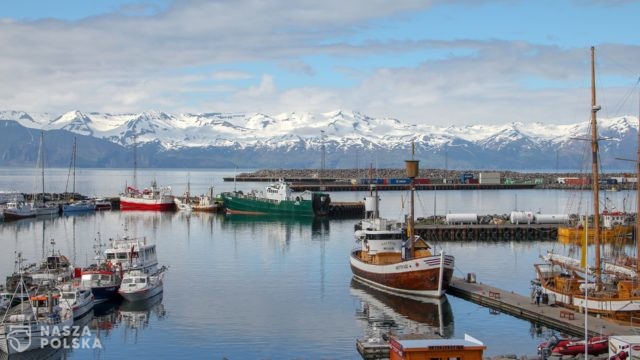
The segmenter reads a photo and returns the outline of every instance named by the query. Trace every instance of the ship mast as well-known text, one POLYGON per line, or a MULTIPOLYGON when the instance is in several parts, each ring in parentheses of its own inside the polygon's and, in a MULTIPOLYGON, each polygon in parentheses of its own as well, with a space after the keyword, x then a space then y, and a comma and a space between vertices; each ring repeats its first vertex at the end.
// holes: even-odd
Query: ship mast
POLYGON ((636 247, 637 245, 636 254, 636 272, 640 273, 640 217, 640 187, 638 181, 640 178, 640 96, 639 98, 638 130, 637 133, 637 146, 636 169, 636 196, 637 200, 636 209, 636 247))
POLYGON ((592 137, 591 141, 592 157, 592 185, 594 213, 594 235, 595 257, 595 271, 596 289, 600 290, 602 285, 601 280, 600 228, 599 211, 599 189, 598 166, 598 144, 597 125, 596 114, 602 108, 596 104, 595 75, 595 49, 592 45, 591 50, 591 129, 592 137))
POLYGON ((414 201, 415 183, 415 179, 418 175, 419 169, 419 160, 415 160, 405 160, 406 169, 406 173, 410 180, 410 214, 407 225, 407 235, 411 245, 411 258, 415 257, 414 230, 414 201))

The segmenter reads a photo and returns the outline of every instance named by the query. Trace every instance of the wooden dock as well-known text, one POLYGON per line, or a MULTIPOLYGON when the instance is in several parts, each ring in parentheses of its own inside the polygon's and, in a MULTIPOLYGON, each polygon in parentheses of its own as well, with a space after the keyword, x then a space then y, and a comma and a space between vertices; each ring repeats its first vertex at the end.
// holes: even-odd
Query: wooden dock
MULTIPOLYGON (((538 306, 528 297, 480 283, 470 283, 461 278, 454 277, 447 293, 454 296, 470 301, 497 311, 523 319, 532 321, 566 333, 575 336, 584 336, 585 314, 554 305, 541 304, 538 306)), ((588 321, 588 331, 590 336, 603 335, 635 335, 640 334, 640 327, 636 324, 629 323, 627 325, 604 318, 589 316, 588 321)))
POLYGON ((484 224, 462 225, 416 225, 415 232, 427 241, 484 241, 539 240, 557 240, 558 224, 507 224, 484 224))

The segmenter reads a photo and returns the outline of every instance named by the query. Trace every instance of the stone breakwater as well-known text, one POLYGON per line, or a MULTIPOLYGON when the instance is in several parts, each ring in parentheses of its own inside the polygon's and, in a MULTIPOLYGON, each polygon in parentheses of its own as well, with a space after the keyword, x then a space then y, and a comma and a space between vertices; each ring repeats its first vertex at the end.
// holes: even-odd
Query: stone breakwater
MULTIPOLYGON (((566 189, 590 189, 590 185, 576 185, 559 183, 557 178, 579 178, 590 177, 584 173, 572 173, 566 172, 562 173, 542 172, 522 172, 498 170, 452 170, 423 168, 419 173, 419 178, 428 178, 433 183, 460 183, 460 179, 463 174, 473 174, 477 178, 480 172, 500 172, 503 183, 522 184, 535 184, 535 188, 566 189)), ((405 178, 406 174, 403 168, 389 169, 373 169, 370 174, 370 169, 263 169, 248 173, 240 173, 236 177, 248 179, 253 178, 272 179, 285 178, 294 181, 298 179, 325 179, 338 182, 349 182, 353 179, 384 178, 405 178)), ((635 174, 623 173, 605 173, 600 175, 600 179, 628 177, 635 177, 635 174)), ((614 184, 617 190, 635 189, 635 183, 630 182, 614 184)), ((610 188, 611 184, 601 184, 601 188, 605 189, 610 188)))

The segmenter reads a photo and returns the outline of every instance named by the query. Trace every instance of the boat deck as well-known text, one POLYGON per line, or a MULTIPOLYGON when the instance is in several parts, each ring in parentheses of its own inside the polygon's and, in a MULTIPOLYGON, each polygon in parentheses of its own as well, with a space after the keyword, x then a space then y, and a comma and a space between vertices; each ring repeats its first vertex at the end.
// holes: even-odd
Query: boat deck
MULTIPOLYGON (((516 317, 539 323, 574 336, 584 336, 585 314, 555 305, 551 306, 546 304, 535 305, 530 297, 520 295, 510 291, 479 283, 470 283, 461 278, 454 277, 447 293, 454 296, 470 301, 497 311, 512 315, 516 317)), ((627 324, 593 316, 589 316, 587 325, 590 337, 602 334, 607 335, 635 335, 640 334, 640 318, 627 324)))

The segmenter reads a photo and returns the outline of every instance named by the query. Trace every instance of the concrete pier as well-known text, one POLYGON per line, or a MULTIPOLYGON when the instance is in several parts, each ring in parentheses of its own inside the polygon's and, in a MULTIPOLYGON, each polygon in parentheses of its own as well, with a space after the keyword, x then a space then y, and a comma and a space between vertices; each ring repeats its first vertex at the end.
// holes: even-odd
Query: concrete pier
MULTIPOLYGON (((447 293, 449 294, 522 319, 533 321, 574 336, 584 336, 585 315, 559 306, 551 306, 544 304, 536 305, 531 298, 481 283, 470 283, 461 278, 454 277, 447 293)), ((625 324, 606 319, 589 316, 587 324, 589 335, 594 336, 602 334, 607 335, 635 335, 640 329, 636 324, 625 324)))
POLYGON ((417 234, 427 241, 486 241, 535 240, 557 240, 558 224, 508 224, 489 224, 467 225, 416 225, 415 230, 417 234))

